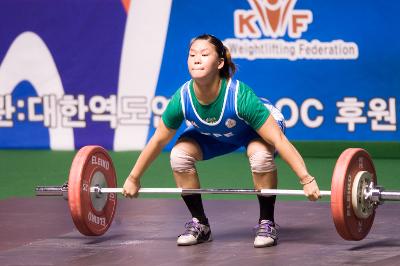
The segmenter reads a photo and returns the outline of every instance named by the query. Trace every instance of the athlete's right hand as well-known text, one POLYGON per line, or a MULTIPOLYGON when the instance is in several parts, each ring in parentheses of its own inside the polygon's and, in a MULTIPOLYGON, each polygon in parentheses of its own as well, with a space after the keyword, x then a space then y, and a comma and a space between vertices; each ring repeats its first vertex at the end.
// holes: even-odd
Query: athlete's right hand
POLYGON ((123 188, 122 193, 125 197, 133 198, 137 198, 139 194, 138 192, 140 188, 140 179, 138 178, 133 178, 132 176, 128 176, 125 181, 123 188))

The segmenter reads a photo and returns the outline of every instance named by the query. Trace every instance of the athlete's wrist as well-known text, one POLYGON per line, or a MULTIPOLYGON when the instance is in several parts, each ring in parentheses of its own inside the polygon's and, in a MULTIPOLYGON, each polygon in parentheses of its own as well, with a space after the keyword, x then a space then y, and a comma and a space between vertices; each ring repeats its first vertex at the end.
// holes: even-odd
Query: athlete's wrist
POLYGON ((309 184, 315 180, 315 178, 309 174, 304 175, 303 177, 301 177, 299 181, 301 185, 304 185, 302 186, 309 184))

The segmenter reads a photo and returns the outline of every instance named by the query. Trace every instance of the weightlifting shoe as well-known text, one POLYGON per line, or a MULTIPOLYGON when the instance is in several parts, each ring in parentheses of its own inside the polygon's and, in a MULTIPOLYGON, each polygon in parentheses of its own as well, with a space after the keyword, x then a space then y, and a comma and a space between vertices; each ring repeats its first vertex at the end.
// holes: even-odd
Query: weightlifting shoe
POLYGON ((266 247, 275 246, 277 243, 278 238, 277 231, 273 222, 269 220, 261 220, 259 224, 254 228, 256 231, 256 236, 254 242, 254 247, 258 248, 262 247, 266 247))
POLYGON ((185 224, 185 229, 186 229, 184 233, 178 237, 177 241, 177 245, 180 246, 186 246, 198 244, 200 243, 212 241, 212 237, 210 227, 211 226, 207 225, 201 224, 197 218, 191 218, 193 219, 185 224))

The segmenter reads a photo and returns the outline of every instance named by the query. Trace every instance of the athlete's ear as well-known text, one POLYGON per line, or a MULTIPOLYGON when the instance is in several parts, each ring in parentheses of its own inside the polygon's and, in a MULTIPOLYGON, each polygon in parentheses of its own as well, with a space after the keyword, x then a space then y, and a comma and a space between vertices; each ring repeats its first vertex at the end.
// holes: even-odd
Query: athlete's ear
POLYGON ((218 70, 222 69, 225 63, 225 62, 224 58, 219 58, 218 61, 219 59, 218 70))

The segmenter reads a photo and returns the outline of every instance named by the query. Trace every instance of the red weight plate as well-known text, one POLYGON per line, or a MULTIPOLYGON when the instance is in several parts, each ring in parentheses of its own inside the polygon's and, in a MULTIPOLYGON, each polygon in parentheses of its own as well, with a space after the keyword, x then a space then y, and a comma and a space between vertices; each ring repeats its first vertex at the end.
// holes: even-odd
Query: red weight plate
POLYGON ((352 187, 356 174, 360 171, 368 171, 372 176, 372 180, 375 185, 377 184, 376 172, 371 158, 367 151, 360 148, 349 148, 342 153, 338 159, 333 173, 331 187, 331 211, 336 229, 340 236, 346 240, 361 240, 368 234, 373 223, 375 215, 375 210, 368 218, 364 219, 358 218, 353 211, 352 202, 352 187))
POLYGON ((116 187, 116 176, 114 167, 111 159, 106 150, 99 146, 85 146, 79 150, 74 159, 70 171, 68 183, 68 202, 72 218, 76 227, 82 234, 90 236, 96 236, 104 234, 112 223, 116 208, 117 198, 115 193, 104 194, 100 207, 95 208, 101 199, 91 199, 90 187, 94 176, 99 177, 104 181, 107 187, 116 187))

